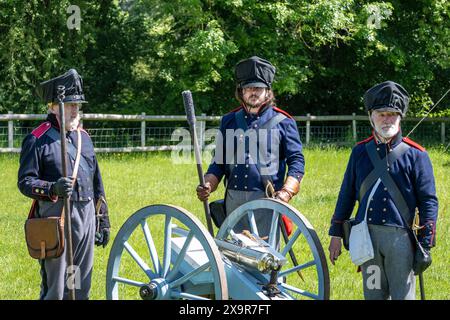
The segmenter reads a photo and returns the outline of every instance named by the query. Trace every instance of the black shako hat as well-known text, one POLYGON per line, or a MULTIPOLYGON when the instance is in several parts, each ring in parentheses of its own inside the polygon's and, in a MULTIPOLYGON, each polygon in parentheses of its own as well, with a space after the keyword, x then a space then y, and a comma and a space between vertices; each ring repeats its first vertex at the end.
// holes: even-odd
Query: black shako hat
POLYGON ((73 102, 82 103, 86 103, 83 91, 83 82, 81 77, 75 69, 70 69, 64 74, 54 78, 41 83, 37 90, 38 96, 46 103, 54 102, 58 102, 58 86, 65 86, 65 97, 62 102, 68 103, 73 102))
POLYGON ((250 57, 250 58, 242 60, 236 64, 235 71, 235 76, 238 87, 242 88, 251 87, 257 87, 270 88, 273 81, 276 70, 274 66, 268 61, 264 59, 254 56, 250 57))
POLYGON ((377 110, 382 111, 388 111, 400 113, 403 118, 405 116, 408 108, 410 97, 407 91, 400 85, 392 81, 385 81, 385 82, 378 84, 367 90, 364 96, 364 103, 367 111, 377 110))

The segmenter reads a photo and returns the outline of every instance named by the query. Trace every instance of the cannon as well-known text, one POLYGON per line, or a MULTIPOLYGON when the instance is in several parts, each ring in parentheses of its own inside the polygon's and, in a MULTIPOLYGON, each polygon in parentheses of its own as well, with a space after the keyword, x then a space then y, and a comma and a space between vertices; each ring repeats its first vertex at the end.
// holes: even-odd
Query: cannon
POLYGON ((108 299, 191 299, 195 300, 214 299, 260 300, 299 299, 329 299, 330 289, 329 275, 325 254, 315 230, 305 217, 292 206, 275 199, 266 198, 249 202, 239 207, 227 216, 214 239, 197 217, 183 208, 170 205, 151 205, 138 210, 123 225, 119 231, 112 246, 107 268, 106 293, 108 299), (262 208, 272 210, 272 220, 269 237, 265 239, 260 239, 253 212, 262 208), (293 231, 287 242, 280 239, 279 232, 279 222, 283 214, 292 221, 293 231), (242 217, 248 218, 251 231, 236 233, 232 230, 242 217), (274 271, 276 275, 276 293, 268 289, 274 271), (288 252, 292 249, 297 258, 297 266, 293 264, 288 252))
MULTIPOLYGON (((208 202, 204 201, 207 229, 197 216, 180 207, 164 204, 150 205, 139 210, 128 218, 119 231, 112 245, 107 267, 106 284, 106 299, 129 299, 162 300, 172 299, 205 300, 211 299, 222 300, 266 300, 329 299, 330 287, 328 268, 324 251, 315 230, 309 222, 296 208, 279 200, 271 198, 264 198, 251 201, 240 206, 227 216, 214 236, 208 202), (269 215, 270 227, 268 235, 260 236, 254 213, 261 209, 269 215), (286 218, 290 220, 292 226, 290 235, 286 229, 283 222, 286 218), (248 230, 242 230, 239 223, 243 219, 248 219, 248 230)), ((196 137, 194 108, 190 91, 184 91, 183 96, 191 131, 200 183, 204 184, 200 155, 196 137)))

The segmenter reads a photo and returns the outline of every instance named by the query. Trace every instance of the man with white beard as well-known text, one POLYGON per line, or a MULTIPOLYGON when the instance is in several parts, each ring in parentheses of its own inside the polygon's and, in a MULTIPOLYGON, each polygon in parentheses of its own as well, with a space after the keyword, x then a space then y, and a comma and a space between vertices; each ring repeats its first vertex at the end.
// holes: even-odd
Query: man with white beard
POLYGON ((376 85, 367 91, 364 96, 364 101, 373 130, 372 135, 359 143, 353 148, 343 180, 329 231, 331 238, 329 247, 330 259, 333 266, 341 253, 342 239, 344 235, 343 223, 351 217, 357 199, 359 204, 355 219, 355 225, 366 220, 373 249, 373 258, 368 255, 365 262, 360 265, 363 278, 364 299, 415 299, 415 274, 418 265, 415 259, 415 242, 412 231, 416 208, 418 209, 418 240, 427 253, 435 244, 436 223, 438 211, 438 203, 432 166, 428 155, 424 148, 408 138, 402 137, 400 122, 405 115, 409 104, 409 93, 400 85, 390 80, 376 85))
POLYGON ((68 299, 69 285, 68 278, 75 279, 75 283, 70 283, 75 289, 76 299, 83 300, 89 298, 93 265, 94 244, 105 247, 109 240, 110 226, 104 188, 92 141, 88 133, 79 127, 80 117, 79 109, 82 103, 86 103, 84 95, 82 78, 75 69, 71 69, 65 74, 41 83, 37 90, 42 101, 48 105, 48 115, 46 121, 33 130, 23 141, 18 174, 18 187, 24 195, 34 199, 29 217, 60 217, 63 209, 63 197, 69 197, 71 209, 72 245, 74 266, 67 265, 65 252, 59 257, 39 259, 42 277, 40 299, 45 300, 68 299), (68 177, 63 177, 61 160, 60 119, 57 88, 61 85, 65 86, 64 107, 68 159, 67 166, 68 177), (78 172, 76 168, 77 158, 79 159, 78 172), (81 148, 79 158, 77 151, 81 148))

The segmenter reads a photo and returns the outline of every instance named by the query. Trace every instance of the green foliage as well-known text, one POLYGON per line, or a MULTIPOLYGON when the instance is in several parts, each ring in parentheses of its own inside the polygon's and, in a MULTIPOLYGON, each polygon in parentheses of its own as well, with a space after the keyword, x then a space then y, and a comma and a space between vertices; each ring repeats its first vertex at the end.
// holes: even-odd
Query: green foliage
MULTIPOLYGON (((85 106, 85 112, 166 114, 183 114, 181 91, 191 89, 199 113, 220 114, 235 107, 233 69, 239 60, 255 54, 270 60, 277 68, 276 81, 273 86, 280 104, 293 114, 348 114, 363 109, 362 94, 375 83, 390 79, 402 83, 412 95, 411 114, 421 115, 446 91, 450 83, 450 13, 449 2, 444 0, 392 1, 326 0, 181 0, 75 1, 1 0, 0 6, 0 112, 43 112, 45 107, 34 94, 35 87, 42 81, 60 74, 72 67, 77 68, 84 78, 89 104, 85 106), (72 4, 81 8, 81 30, 69 30, 66 24, 70 14, 66 9, 72 4)), ((449 115, 447 98, 433 111, 435 115, 449 115)))

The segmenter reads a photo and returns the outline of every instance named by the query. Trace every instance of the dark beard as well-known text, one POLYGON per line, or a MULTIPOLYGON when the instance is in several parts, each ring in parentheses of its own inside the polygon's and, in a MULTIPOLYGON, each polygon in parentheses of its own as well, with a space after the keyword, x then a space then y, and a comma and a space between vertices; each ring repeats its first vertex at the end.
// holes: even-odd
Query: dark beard
MULTIPOLYGON (((259 103, 255 104, 249 103, 251 102, 246 102, 246 105, 251 109, 253 109, 258 108, 262 106, 264 102, 259 103)), ((253 98, 257 98, 256 96, 252 96, 248 99, 249 101, 253 98)))

